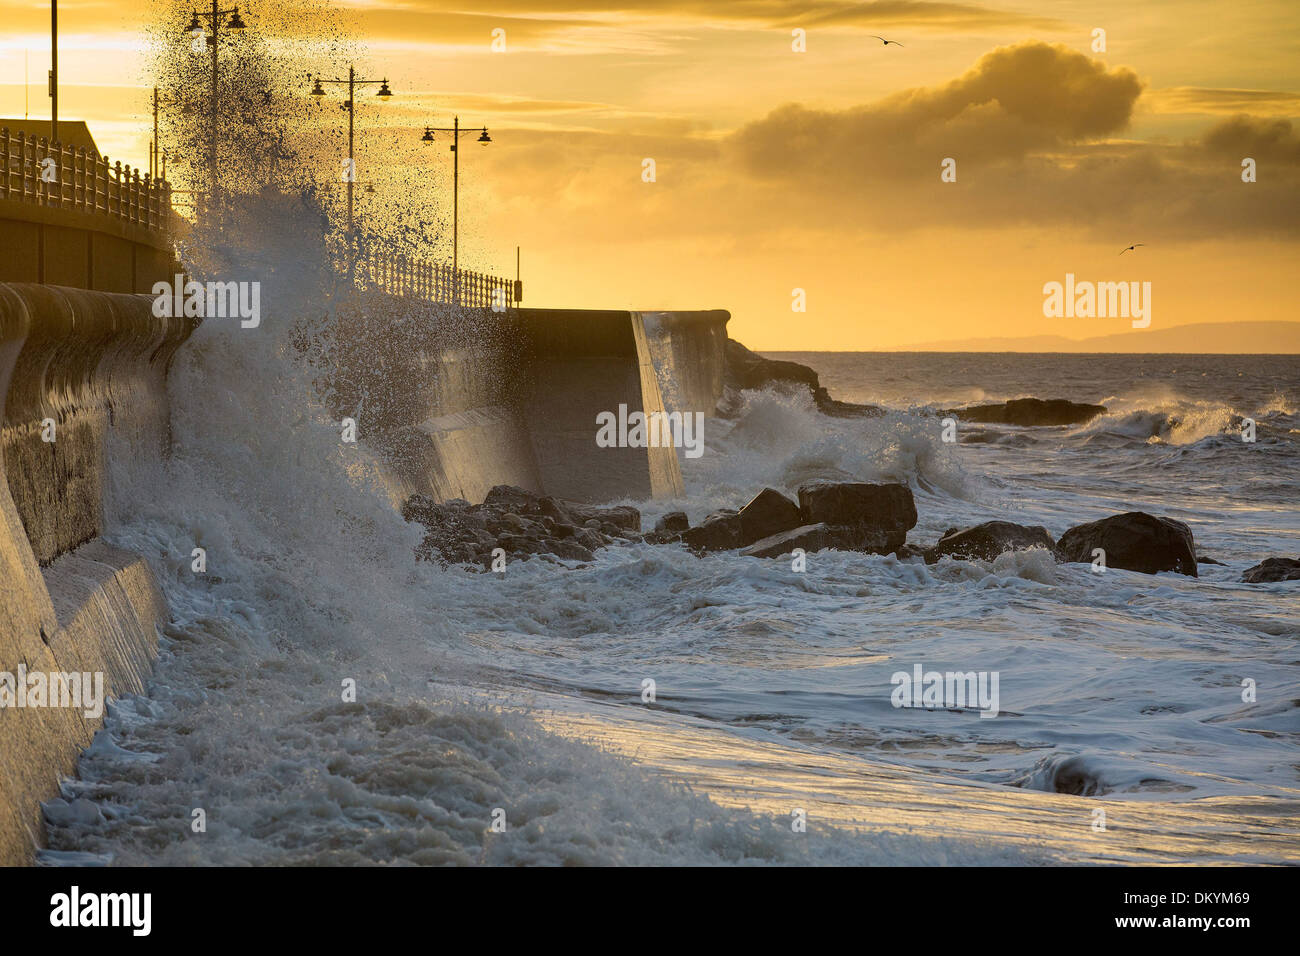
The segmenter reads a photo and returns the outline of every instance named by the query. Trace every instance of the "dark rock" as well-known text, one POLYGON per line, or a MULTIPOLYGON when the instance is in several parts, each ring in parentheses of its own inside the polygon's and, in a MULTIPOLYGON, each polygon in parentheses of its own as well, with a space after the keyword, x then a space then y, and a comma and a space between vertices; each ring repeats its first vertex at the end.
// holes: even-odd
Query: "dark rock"
POLYGON ((652 531, 645 535, 643 539, 646 543, 658 545, 674 543, 682 540, 682 532, 662 531, 652 531))
POLYGON ((540 514, 549 517, 558 523, 573 524, 574 519, 570 511, 560 502, 555 498, 547 496, 539 499, 538 506, 540 514))
POLYGON ((1004 403, 988 404, 950 410, 939 414, 955 416, 965 421, 1023 426, 1059 426, 1085 423, 1093 418, 1106 412, 1106 406, 1078 403, 1062 399, 1045 400, 1034 398, 1021 398, 1004 403))
POLYGON ((1300 560, 1288 558, 1275 557, 1266 559, 1262 562, 1244 572, 1241 580, 1245 583, 1271 583, 1300 580, 1300 560))
POLYGON ((1196 578, 1197 566, 1193 536, 1189 527, 1182 522, 1141 512, 1129 512, 1073 527, 1063 534, 1056 546, 1056 555, 1061 561, 1089 563, 1093 561, 1092 551, 1096 548, 1104 549, 1106 567, 1152 574, 1173 570, 1196 578))
POLYGON ((828 549, 886 554, 891 553, 901 547, 903 543, 899 535, 863 526, 833 526, 822 523, 803 526, 767 537, 743 549, 740 554, 755 557, 776 557, 791 553, 794 548, 802 548, 808 553, 828 549))
POLYGON ((682 533, 682 541, 694 551, 699 552, 733 549, 741 546, 742 532, 741 520, 739 514, 721 514, 707 519, 699 525, 682 533))
POLYGON ((1227 566, 1224 563, 1206 555, 1197 555, 1197 565, 1206 564, 1204 565, 1227 566))
POLYGON ((576 534, 575 539, 577 543, 591 550, 595 550, 604 546, 608 541, 596 531, 591 529, 582 529, 576 534))
POLYGON ((823 523, 819 523, 795 528, 766 537, 739 552, 746 556, 764 558, 778 557, 789 554, 796 548, 801 548, 810 553, 834 546, 835 530, 823 523))
POLYGON ((560 558, 583 561, 594 561, 594 556, 592 552, 575 541, 567 540, 558 540, 553 542, 550 551, 560 558))
POLYGON ((893 534, 900 533, 904 536, 916 524, 917 514, 911 489, 902 484, 879 484, 818 481, 802 485, 798 491, 799 507, 805 524, 853 525, 869 527, 893 534))
POLYGON ((816 371, 799 363, 767 359, 751 351, 740 343, 729 338, 725 347, 725 383, 737 389, 760 389, 769 384, 783 382, 806 386, 812 392, 821 386, 816 371))
POLYGON ((507 512, 521 515, 540 514, 540 496, 516 486, 498 485, 489 490, 483 502, 484 508, 503 513, 507 512))
POLYGON ((797 528, 803 523, 799 507, 778 491, 765 487, 738 511, 741 528, 740 546, 747 546, 767 537, 797 528))
POLYGON ((770 385, 788 388, 808 389, 821 413, 834 417, 872 417, 884 414, 879 408, 834 400, 820 383, 817 371, 807 366, 789 361, 768 359, 751 351, 735 340, 728 339, 725 348, 725 387, 731 390, 760 389, 770 385))
POLYGON ((564 501, 564 507, 575 522, 580 520, 590 528, 593 519, 601 523, 611 523, 622 529, 640 532, 641 518, 639 510, 630 506, 595 507, 564 501))
POLYGON ((657 520, 654 528, 654 532, 684 532, 690 527, 688 518, 685 512, 676 511, 665 514, 657 520))
POLYGON ((1047 530, 1040 526, 1029 527, 1003 521, 990 521, 959 531, 949 532, 932 548, 925 552, 926 563, 934 563, 946 555, 958 558, 991 561, 1004 552, 1039 547, 1052 551, 1056 545, 1047 530))

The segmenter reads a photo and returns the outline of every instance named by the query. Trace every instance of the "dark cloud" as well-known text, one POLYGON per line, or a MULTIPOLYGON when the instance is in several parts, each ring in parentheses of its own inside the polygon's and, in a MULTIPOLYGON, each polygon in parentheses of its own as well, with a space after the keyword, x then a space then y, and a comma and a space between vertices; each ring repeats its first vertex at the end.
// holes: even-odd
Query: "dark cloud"
POLYGON ((1239 115, 1217 123, 1204 134, 1202 141, 1207 150, 1215 154, 1236 157, 1250 157, 1260 161, 1272 161, 1300 167, 1300 137, 1289 120, 1256 118, 1246 115, 1239 115))
POLYGON ((784 106, 738 131, 730 142, 741 165, 757 175, 779 177, 860 177, 877 173, 899 176, 910 170, 929 170, 940 158, 950 156, 983 163, 1024 156, 1031 151, 1098 139, 1126 129, 1143 85, 1130 69, 1112 68, 1063 46, 1036 41, 997 49, 982 57, 969 72, 942 86, 909 90, 868 105, 840 111, 811 110, 796 104, 784 106))

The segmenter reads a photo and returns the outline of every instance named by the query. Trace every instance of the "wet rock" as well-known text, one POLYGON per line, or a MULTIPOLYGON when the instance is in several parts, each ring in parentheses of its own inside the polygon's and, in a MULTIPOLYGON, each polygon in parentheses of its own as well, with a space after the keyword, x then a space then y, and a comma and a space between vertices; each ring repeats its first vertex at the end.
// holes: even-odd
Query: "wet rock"
POLYGON ((741 528, 740 546, 746 546, 768 537, 797 528, 804 524, 799 507, 784 495, 771 488, 764 488, 737 512, 741 528))
POLYGON ((695 527, 688 530, 682 534, 682 540, 692 551, 699 552, 726 550, 740 547, 743 534, 741 520, 737 513, 714 515, 695 527))
POLYGON ((1197 555, 1197 564, 1220 566, 1227 566, 1222 562, 1217 560, 1212 557, 1204 555, 1197 555))
POLYGON ((674 532, 678 533, 686 531, 690 528, 688 517, 684 511, 674 511, 666 514, 657 520, 654 528, 654 532, 674 532))
POLYGON ((834 400, 820 383, 818 374, 814 369, 796 362, 768 359, 751 351, 735 340, 728 339, 725 348, 724 400, 718 404, 724 416, 731 417, 740 408, 739 391, 774 386, 789 389, 808 390, 820 412, 832 417, 872 417, 884 414, 883 410, 873 406, 860 405, 834 400))
POLYGON ((824 523, 835 526, 857 526, 883 532, 892 540, 897 539, 894 549, 905 543, 906 533, 917 523, 917 514, 911 489, 904 484, 879 484, 818 481, 803 485, 798 490, 799 507, 805 524, 824 523))
POLYGON ((740 553, 745 556, 764 558, 778 557, 792 553, 795 548, 800 548, 809 553, 818 551, 835 546, 836 530, 823 523, 818 523, 799 527, 769 536, 743 549, 740 553))
POLYGON ((460 499, 439 503, 425 495, 412 495, 401 507, 404 518, 424 525, 427 533, 416 551, 417 558, 449 564, 470 563, 489 569, 493 549, 502 548, 514 559, 525 559, 531 555, 547 555, 576 560, 590 560, 594 550, 625 541, 640 541, 640 512, 625 505, 605 508, 578 504, 536 494, 515 486, 499 485, 489 491, 483 503, 474 506, 460 499))
POLYGON ((1106 567, 1152 574, 1173 570, 1196 578, 1197 574, 1196 552, 1192 532, 1184 522, 1140 512, 1131 512, 1105 518, 1071 528, 1062 535, 1056 546, 1056 555, 1060 561, 1092 563, 1094 548, 1104 549, 1106 567))
POLYGON ((558 540, 553 542, 550 552, 561 558, 589 562, 594 560, 594 555, 591 551, 574 541, 568 540, 558 540))
POLYGON ((945 555, 965 559, 993 560, 1006 551, 1025 550, 1038 547, 1053 551, 1055 543, 1046 529, 1040 526, 1026 526, 1004 521, 990 521, 959 531, 949 532, 933 547, 925 551, 925 561, 933 564, 945 555))
POLYGON ((1271 583, 1300 580, 1300 560, 1288 558, 1275 557, 1266 559, 1243 573, 1242 579, 1243 583, 1271 583))
POLYGON ((1078 403, 1062 399, 1045 400, 1034 398, 1023 398, 1001 403, 979 405, 945 411, 941 415, 949 415, 971 422, 1025 426, 1058 426, 1083 424, 1107 411, 1106 406, 1078 403))

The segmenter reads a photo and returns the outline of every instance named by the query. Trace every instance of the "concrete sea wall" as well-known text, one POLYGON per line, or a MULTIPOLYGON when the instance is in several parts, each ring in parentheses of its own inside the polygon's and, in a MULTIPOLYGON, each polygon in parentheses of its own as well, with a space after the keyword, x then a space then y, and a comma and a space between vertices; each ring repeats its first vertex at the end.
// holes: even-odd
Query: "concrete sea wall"
MULTIPOLYGON (((0 794, 0 864, 29 863, 42 842, 41 802, 52 798, 103 720, 70 706, 15 707, 18 674, 102 673, 105 698, 143 690, 156 653, 158 631, 169 613, 146 559, 104 543, 104 495, 112 453, 153 460, 168 453, 170 414, 166 381, 171 359, 193 330, 193 319, 154 317, 151 297, 31 283, 0 283, 0 704, 0 794)), ((379 455, 399 493, 480 501, 492 486, 503 483, 586 502, 682 493, 676 448, 598 448, 596 415, 619 410, 711 413, 722 390, 727 312, 514 310, 502 315, 369 293, 340 308, 335 346, 320 384, 335 415, 356 418, 360 440, 379 455)))
POLYGON ((677 452, 674 448, 597 448, 597 414, 619 410, 712 413, 723 387, 727 311, 647 312, 520 308, 501 315, 371 296, 353 306, 339 334, 341 359, 334 387, 333 412, 357 420, 362 440, 381 452, 403 496, 418 492, 443 501, 454 497, 479 502, 493 485, 506 484, 582 502, 678 495, 683 491, 677 452))
MULTIPOLYGON (((169 413, 164 379, 172 356, 191 331, 190 320, 154 318, 149 297, 16 283, 0 285, 0 553, 0 676, 26 673, 101 673, 106 697, 141 690, 156 651, 157 627, 166 621, 166 606, 145 560, 101 541, 107 442, 136 456, 161 456, 167 450, 169 413)), ((16 707, 16 699, 0 709, 0 863, 29 862, 41 840, 40 801, 51 797, 103 720, 76 707, 16 707)))

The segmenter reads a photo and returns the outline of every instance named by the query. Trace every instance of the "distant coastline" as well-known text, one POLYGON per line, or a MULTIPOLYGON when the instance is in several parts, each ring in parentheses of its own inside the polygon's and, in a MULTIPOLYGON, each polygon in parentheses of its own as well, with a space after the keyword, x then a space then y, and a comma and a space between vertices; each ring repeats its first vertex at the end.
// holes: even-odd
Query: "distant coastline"
POLYGON ((1228 355, 1271 354, 1300 354, 1300 322, 1266 321, 1262 322, 1233 322, 1197 323, 1162 329, 1134 331, 1077 339, 1053 335, 1017 337, 973 337, 961 339, 936 340, 889 348, 847 349, 818 349, 805 346, 780 348, 762 347, 754 349, 761 353, 822 352, 838 351, 891 352, 1087 353, 1102 354, 1223 354, 1228 355))

